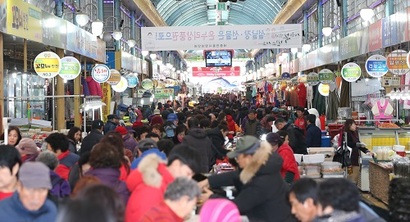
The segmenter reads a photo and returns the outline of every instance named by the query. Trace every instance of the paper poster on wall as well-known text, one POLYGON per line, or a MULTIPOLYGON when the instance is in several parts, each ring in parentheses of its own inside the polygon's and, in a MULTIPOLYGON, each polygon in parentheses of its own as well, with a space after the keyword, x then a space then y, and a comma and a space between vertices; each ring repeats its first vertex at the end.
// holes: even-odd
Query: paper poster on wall
POLYGON ((396 75, 403 75, 409 72, 409 66, 407 65, 407 61, 408 53, 404 50, 396 50, 392 52, 387 56, 387 66, 390 72, 396 75))
POLYGON ((387 64, 387 60, 384 56, 380 55, 373 55, 367 59, 365 65, 366 72, 371 76, 377 78, 379 78, 385 75, 388 71, 387 64))

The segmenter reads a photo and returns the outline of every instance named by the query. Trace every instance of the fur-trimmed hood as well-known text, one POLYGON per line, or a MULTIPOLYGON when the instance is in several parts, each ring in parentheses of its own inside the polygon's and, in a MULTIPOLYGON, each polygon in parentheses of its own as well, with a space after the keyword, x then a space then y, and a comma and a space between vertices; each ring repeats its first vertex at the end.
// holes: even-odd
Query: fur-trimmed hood
POLYGON ((132 178, 129 177, 127 181, 127 187, 131 192, 137 188, 139 184, 143 183, 148 186, 156 187, 156 188, 160 187, 163 179, 163 174, 170 175, 166 167, 166 162, 160 158, 157 154, 153 153, 146 156, 141 160, 139 164, 137 169, 139 172, 138 174, 134 174, 132 178))
POLYGON ((262 141, 258 150, 253 155, 251 163, 242 170, 240 174, 240 179, 243 184, 245 184, 252 180, 255 175, 259 175, 274 174, 279 173, 282 165, 283 161, 279 155, 272 155, 272 147, 267 141, 262 141))

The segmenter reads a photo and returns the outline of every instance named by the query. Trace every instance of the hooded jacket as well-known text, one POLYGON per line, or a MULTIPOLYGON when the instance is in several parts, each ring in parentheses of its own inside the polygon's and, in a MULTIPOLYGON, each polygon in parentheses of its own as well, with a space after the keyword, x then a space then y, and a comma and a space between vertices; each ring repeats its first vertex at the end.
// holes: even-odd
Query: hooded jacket
POLYGON ((213 146, 211 141, 207 136, 206 131, 200 128, 193 128, 189 130, 188 131, 187 135, 183 138, 183 140, 182 144, 185 144, 189 146, 198 150, 201 155, 200 172, 201 173, 209 173, 209 172, 216 160, 212 146, 213 146))
MULTIPOLYGON (((226 122, 228 123, 228 127, 229 131, 232 131, 236 133, 236 124, 231 115, 226 115, 226 122)), ((231 140, 232 140, 235 134, 228 134, 228 138, 231 140)))
POLYGON ((131 193, 129 200, 126 207, 125 218, 125 222, 139 221, 144 215, 147 212, 153 207, 159 205, 164 199, 164 194, 168 185, 173 182, 174 179, 168 170, 164 161, 156 154, 150 154, 143 158, 140 162, 137 169, 131 172, 126 182, 128 189, 131 193))
POLYGON ((215 128, 209 130, 207 133, 208 138, 210 139, 213 145, 213 158, 218 159, 223 159, 226 155, 228 151, 224 148, 225 141, 225 137, 223 135, 221 131, 218 127, 215 127, 215 128))
POLYGON ((233 201, 237 206, 241 214, 248 217, 250 221, 261 222, 272 222, 276 221, 280 222, 284 221, 289 222, 295 221, 291 213, 290 207, 288 204, 286 194, 288 190, 288 186, 283 180, 281 176, 280 171, 282 164, 282 160, 278 153, 272 153, 272 147, 266 142, 262 142, 260 147, 253 156, 251 162, 244 169, 222 174, 213 175, 208 178, 209 182, 211 188, 234 185, 238 193, 233 201))
POLYGON ((83 141, 82 142, 80 152, 79 150, 80 155, 84 155, 85 153, 90 152, 94 145, 98 143, 104 136, 100 130, 94 129, 83 139, 83 141))
POLYGON ((128 134, 123 138, 124 146, 125 148, 133 152, 133 154, 135 150, 138 145, 138 143, 135 139, 134 137, 129 134, 128 134))
POLYGON ((91 175, 97 177, 102 183, 103 184, 113 189, 119 196, 123 201, 124 204, 126 204, 128 200, 129 196, 129 191, 128 191, 125 183, 119 179, 120 177, 120 173, 119 169, 111 168, 99 168, 95 169, 91 169, 85 173, 87 174, 85 175, 91 175))

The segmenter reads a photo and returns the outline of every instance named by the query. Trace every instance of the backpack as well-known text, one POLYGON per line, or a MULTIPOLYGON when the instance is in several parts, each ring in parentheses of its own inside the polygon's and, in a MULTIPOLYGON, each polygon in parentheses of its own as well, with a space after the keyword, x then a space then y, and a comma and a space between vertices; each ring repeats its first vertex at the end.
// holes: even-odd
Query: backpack
POLYGON ((165 130, 166 137, 171 138, 175 136, 175 126, 173 124, 169 124, 164 126, 164 132, 165 130))

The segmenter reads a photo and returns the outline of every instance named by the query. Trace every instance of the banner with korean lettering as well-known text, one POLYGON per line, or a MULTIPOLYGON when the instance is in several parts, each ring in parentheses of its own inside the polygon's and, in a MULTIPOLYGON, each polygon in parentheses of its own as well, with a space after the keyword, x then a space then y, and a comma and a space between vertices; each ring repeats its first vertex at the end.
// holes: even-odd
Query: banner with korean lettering
POLYGON ((192 67, 192 76, 195 77, 219 77, 236 76, 240 76, 240 67, 238 66, 234 66, 236 67, 223 67, 219 68, 207 67, 192 67))
POLYGON ((380 49, 382 46, 382 27, 381 20, 379 20, 369 26, 369 33, 370 31, 369 40, 369 51, 374 51, 380 49))
POLYGON ((13 35, 37 42, 42 42, 42 10, 32 5, 21 0, 7 0, 7 33, 13 35))
POLYGON ((169 27, 141 27, 142 46, 142 50, 154 51, 175 50, 191 50, 214 49, 249 49, 258 48, 262 49, 267 48, 300 48, 302 45, 302 24, 286 24, 284 25, 250 25, 220 26, 191 26, 169 27))

